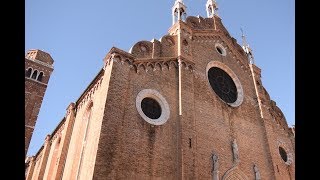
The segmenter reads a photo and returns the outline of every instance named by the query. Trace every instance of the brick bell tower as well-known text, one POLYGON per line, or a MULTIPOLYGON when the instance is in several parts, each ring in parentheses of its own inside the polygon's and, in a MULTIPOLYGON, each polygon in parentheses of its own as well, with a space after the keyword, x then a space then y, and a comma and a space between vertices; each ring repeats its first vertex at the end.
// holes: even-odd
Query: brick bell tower
POLYGON ((40 50, 29 50, 25 57, 25 155, 26 155, 29 145, 34 129, 42 102, 43 98, 45 94, 48 82, 51 74, 53 70, 53 63, 54 61, 51 56, 47 53, 40 50))

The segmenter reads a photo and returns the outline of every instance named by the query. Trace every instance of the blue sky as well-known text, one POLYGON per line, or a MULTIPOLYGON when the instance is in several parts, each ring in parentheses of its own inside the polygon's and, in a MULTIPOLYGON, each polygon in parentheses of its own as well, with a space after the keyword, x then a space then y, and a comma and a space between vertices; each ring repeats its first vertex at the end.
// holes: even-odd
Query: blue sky
MULTIPOLYGON (((171 9, 175 0, 128 0, 116 1, 96 0, 92 1, 76 0, 63 1, 59 0, 52 1, 34 0, 26 0, 25 5, 25 52, 30 49, 39 49, 49 53, 54 60, 54 69, 43 102, 27 155, 34 155, 42 145, 46 135, 51 133, 65 115, 67 106, 78 99, 87 86, 103 66, 103 59, 112 46, 128 51, 137 41, 159 39, 166 34, 172 24, 171 9)), ((237 39, 238 43, 241 43, 241 27, 244 31, 248 42, 253 50, 256 65, 262 70, 262 82, 271 97, 277 104, 283 112, 289 125, 295 124, 295 23, 295 0, 271 0, 267 1, 247 0, 217 0, 219 9, 218 13, 231 36, 237 39)), ((183 0, 187 7, 187 16, 206 16, 205 5, 207 0, 183 0)))

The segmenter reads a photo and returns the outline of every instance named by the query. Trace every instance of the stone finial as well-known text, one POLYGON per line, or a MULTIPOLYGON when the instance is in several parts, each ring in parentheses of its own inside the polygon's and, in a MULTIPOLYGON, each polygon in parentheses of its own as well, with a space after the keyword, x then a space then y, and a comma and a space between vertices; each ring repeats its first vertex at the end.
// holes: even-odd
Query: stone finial
POLYGON ((75 107, 75 103, 72 102, 72 104, 71 102, 67 108, 67 112, 66 116, 68 116, 73 110, 74 112, 75 107))
POLYGON ((248 58, 248 60, 250 64, 254 64, 254 58, 252 50, 249 46, 249 45, 246 40, 246 37, 244 36, 242 28, 241 27, 242 35, 242 47, 248 58))
POLYGON ((183 2, 182 0, 176 0, 172 8, 172 15, 173 21, 173 25, 178 21, 185 19, 186 19, 186 8, 187 8, 183 2))
POLYGON ((45 142, 49 142, 49 141, 51 137, 52 136, 48 134, 45 138, 45 142))
POLYGON ((215 17, 213 16, 216 15, 218 16, 217 12, 218 8, 216 0, 207 0, 206 6, 207 16, 209 18, 215 17))

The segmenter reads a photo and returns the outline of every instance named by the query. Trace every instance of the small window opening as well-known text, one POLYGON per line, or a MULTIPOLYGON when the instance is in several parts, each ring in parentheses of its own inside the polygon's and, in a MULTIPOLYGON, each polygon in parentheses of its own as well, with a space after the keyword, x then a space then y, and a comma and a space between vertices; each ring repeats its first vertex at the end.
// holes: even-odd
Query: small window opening
POLYGON ((34 79, 36 79, 38 72, 36 69, 33 73, 31 78, 34 79))
POLYGON ((284 162, 287 162, 287 154, 285 150, 281 147, 279 147, 279 151, 280 155, 284 162))
POLYGON ((40 72, 39 76, 38 76, 37 80, 41 82, 43 77, 43 72, 40 72))
POLYGON ((32 70, 33 69, 29 68, 26 73, 25 75, 26 77, 30 77, 31 75, 32 70))
POLYGON ((142 110, 146 116, 152 119, 158 119, 161 115, 161 107, 159 103, 154 99, 147 97, 142 100, 141 105, 142 110))
POLYGON ((216 47, 217 51, 222 55, 223 53, 222 49, 220 47, 216 47))

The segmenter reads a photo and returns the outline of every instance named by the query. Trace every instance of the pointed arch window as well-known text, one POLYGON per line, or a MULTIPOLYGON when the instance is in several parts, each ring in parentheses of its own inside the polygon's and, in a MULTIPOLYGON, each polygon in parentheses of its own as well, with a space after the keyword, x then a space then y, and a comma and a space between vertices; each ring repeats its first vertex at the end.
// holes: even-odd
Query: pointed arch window
POLYGON ((31 77, 32 79, 36 79, 38 72, 39 71, 35 70, 32 75, 31 77))
POLYGON ((25 74, 26 77, 30 77, 31 76, 32 68, 28 68, 28 69, 25 74))
POLYGON ((84 119, 85 120, 87 125, 86 126, 84 136, 84 140, 82 141, 86 142, 88 130, 91 116, 92 107, 93 103, 91 101, 87 109, 85 114, 84 119))
POLYGON ((51 144, 48 160, 50 159, 51 160, 47 162, 47 165, 44 177, 44 179, 46 179, 53 176, 55 166, 57 166, 60 156, 59 155, 59 147, 61 144, 61 134, 59 133, 54 135, 51 141, 51 144))
POLYGON ((81 145, 80 143, 79 145, 81 149, 80 154, 79 162, 77 172, 77 180, 79 177, 81 172, 83 160, 83 156, 85 152, 84 152, 85 150, 87 138, 88 132, 90 128, 90 121, 92 112, 93 102, 90 102, 83 117, 83 120, 80 131, 79 133, 82 134, 82 138, 80 135, 79 138, 81 137, 82 141, 81 145))
POLYGON ((286 161, 288 160, 287 153, 284 149, 285 148, 279 147, 279 153, 281 157, 284 162, 288 162, 286 161))
POLYGON ((42 82, 43 75, 43 71, 42 73, 41 71, 37 79, 38 81, 42 82))

